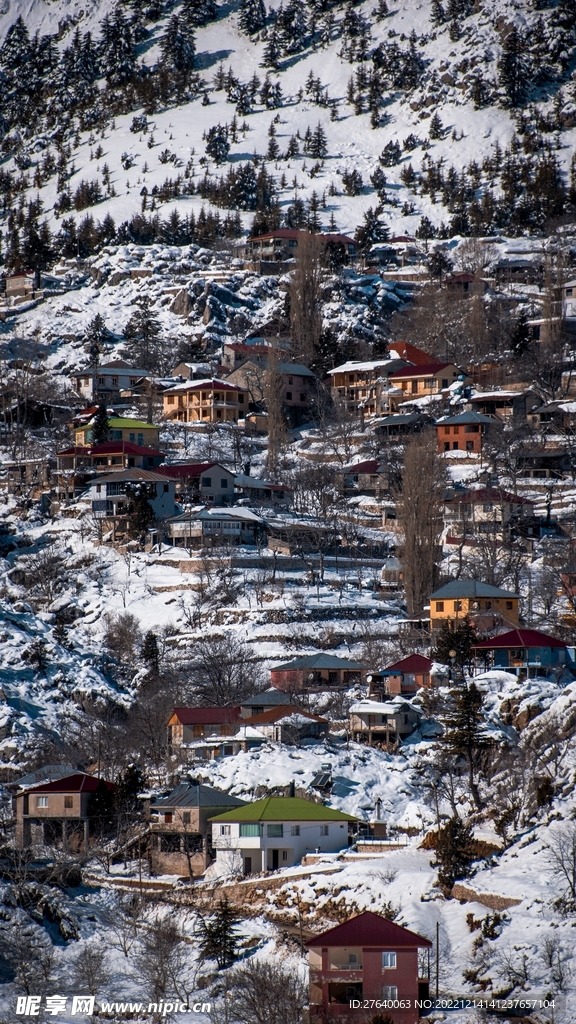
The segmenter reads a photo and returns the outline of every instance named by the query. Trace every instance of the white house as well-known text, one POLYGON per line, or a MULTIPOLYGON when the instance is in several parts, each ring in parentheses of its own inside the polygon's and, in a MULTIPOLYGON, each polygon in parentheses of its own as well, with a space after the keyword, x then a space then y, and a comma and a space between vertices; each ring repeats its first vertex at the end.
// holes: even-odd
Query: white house
POLYGON ((215 876, 241 872, 246 875, 296 865, 309 852, 338 852, 348 847, 348 825, 357 818, 321 804, 295 797, 268 797, 258 801, 211 818, 213 847, 216 851, 215 876))
POLYGON ((420 716, 414 707, 408 702, 399 698, 388 702, 381 702, 364 699, 350 706, 350 731, 354 739, 359 742, 366 741, 371 745, 375 742, 385 744, 386 750, 408 736, 418 728, 420 716))
POLYGON ((119 397, 121 391, 133 389, 140 380, 149 376, 149 371, 141 368, 133 368, 121 360, 115 360, 102 366, 86 368, 71 375, 76 391, 84 398, 90 402, 103 398, 119 397))
POLYGON ((266 523, 260 516, 246 508, 207 508, 203 506, 191 507, 187 512, 173 517, 167 525, 167 540, 175 546, 191 547, 253 545, 259 541, 263 542, 266 536, 266 523))
POLYGON ((139 486, 145 486, 148 500, 157 520, 163 520, 175 514, 175 482, 158 473, 141 469, 126 469, 109 475, 100 476, 90 482, 86 493, 91 502, 93 514, 102 518, 107 518, 128 515, 131 495, 135 493, 139 486))

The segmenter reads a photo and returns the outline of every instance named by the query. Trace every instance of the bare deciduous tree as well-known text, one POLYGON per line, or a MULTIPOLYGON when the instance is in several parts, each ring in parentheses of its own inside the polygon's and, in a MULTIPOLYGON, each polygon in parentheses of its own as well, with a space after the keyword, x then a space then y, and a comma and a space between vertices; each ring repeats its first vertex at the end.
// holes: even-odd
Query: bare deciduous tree
POLYGON ((230 974, 228 998, 224 1000, 229 1006, 228 1016, 223 1015, 223 1005, 219 1002, 215 1007, 214 1024, 288 1024, 301 1024, 303 1017, 303 1009, 309 999, 308 990, 296 967, 285 966, 271 961, 260 961, 254 959, 237 968, 230 974))
POLYGON ((549 852, 551 869, 554 876, 558 881, 563 890, 561 896, 568 907, 573 906, 576 902, 576 822, 567 821, 554 828, 547 846, 549 852))
POLYGON ((442 527, 442 512, 446 482, 445 467, 437 455, 435 435, 426 432, 410 441, 406 448, 401 490, 397 497, 397 514, 404 533, 402 556, 405 596, 409 614, 415 615, 421 612, 437 581, 437 563, 440 557, 440 548, 439 544, 442 527))
POLYGON ((322 328, 321 307, 322 247, 318 239, 312 234, 303 234, 299 236, 296 268, 292 274, 290 286, 290 316, 293 354, 296 359, 308 365, 312 361, 317 350, 322 328))
POLYGON ((86 990, 92 995, 96 995, 101 988, 108 982, 110 975, 106 965, 107 955, 104 949, 92 943, 86 943, 76 956, 74 963, 74 979, 76 983, 82 990, 86 990))

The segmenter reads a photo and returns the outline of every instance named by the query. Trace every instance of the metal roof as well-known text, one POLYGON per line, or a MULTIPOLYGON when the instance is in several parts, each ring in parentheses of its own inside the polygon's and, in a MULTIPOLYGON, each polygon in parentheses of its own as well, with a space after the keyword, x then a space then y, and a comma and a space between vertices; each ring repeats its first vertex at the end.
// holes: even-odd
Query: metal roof
POLYGON ((566 649, 568 645, 557 638, 536 630, 517 628, 479 642, 473 645, 473 648, 483 650, 513 648, 559 648, 566 649))
POLYGON ((336 657, 336 656, 320 653, 301 657, 274 667, 271 671, 284 671, 310 668, 325 669, 363 670, 364 666, 357 662, 336 657))
POLYGON ((209 820, 216 822, 300 821, 357 821, 356 817, 317 803, 299 797, 268 797, 244 806, 238 810, 228 811, 209 820))
POLYGON ((307 941, 306 945, 311 947, 358 946, 363 948, 368 947, 405 948, 432 947, 432 942, 428 939, 372 912, 367 911, 342 924, 330 929, 307 941))
POLYGON ((244 806, 246 802, 229 794, 205 785, 184 783, 175 787, 169 794, 154 801, 151 805, 151 810, 158 809, 166 809, 174 807, 224 807, 231 808, 244 806))
POLYGON ((269 707, 290 705, 292 703, 288 694, 274 687, 270 688, 260 693, 246 699, 242 701, 241 708, 247 707, 251 708, 256 706, 269 707))
POLYGON ((473 580, 453 580, 448 583, 436 591, 431 596, 431 600, 468 598, 509 598, 518 599, 519 595, 515 593, 473 580))
POLYGON ((182 725, 235 723, 239 721, 240 713, 240 706, 233 707, 210 707, 174 708, 170 718, 170 723, 175 718, 182 725))

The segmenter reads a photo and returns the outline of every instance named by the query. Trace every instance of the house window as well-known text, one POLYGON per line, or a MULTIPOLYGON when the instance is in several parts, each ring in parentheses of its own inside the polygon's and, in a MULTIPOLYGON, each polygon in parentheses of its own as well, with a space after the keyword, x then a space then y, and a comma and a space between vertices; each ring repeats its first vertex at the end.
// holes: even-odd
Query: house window
POLYGON ((449 434, 450 432, 450 428, 449 426, 445 426, 444 428, 444 432, 445 434, 449 434))
POLYGON ((397 986, 384 985, 382 991, 382 995, 384 1000, 397 1000, 398 996, 398 990, 397 986))
POLYGON ((163 487, 163 492, 166 493, 169 491, 169 484, 164 484, 163 487))
POLYGON ((211 477, 204 477, 201 482, 203 488, 204 487, 211 487, 211 477))
POLYGON ((98 377, 98 383, 100 386, 104 386, 106 382, 106 378, 102 376, 100 377, 98 377))
POLYGON ((164 816, 164 820, 166 824, 172 823, 173 817, 172 812, 166 812, 164 816))
POLYGON ((279 823, 272 824, 268 824, 267 829, 267 837, 274 838, 283 837, 283 824, 279 823))
POLYGON ((293 377, 291 376, 289 376, 288 380, 288 384, 291 385, 293 384, 293 377))
POLYGON ((506 601, 506 610, 511 610, 513 609, 513 605, 512 601, 506 601))
POLYGON ((350 965, 356 965, 358 962, 358 958, 357 954, 353 953, 350 953, 348 957, 348 961, 350 965))
POLYGON ((175 397, 173 396, 167 396, 167 404, 172 405, 175 403, 175 397))
POLYGON ((300 400, 301 402, 305 402, 306 400, 306 396, 304 393, 300 393, 300 400))
POLYGON ((493 511, 493 507, 494 507, 492 503, 487 503, 489 504, 483 504, 483 510, 484 512, 488 512, 493 511))
POLYGON ((444 602, 442 601, 437 601, 436 604, 436 612, 443 612, 444 610, 444 602))
POLYGON ((187 812, 183 812, 182 817, 182 821, 184 825, 189 825, 191 821, 191 815, 189 811, 187 812))
POLYGON ((323 836, 328 836, 329 834, 329 826, 327 825, 321 825, 320 828, 320 835, 323 836))
POLYGON ((262 835, 262 827, 257 823, 240 823, 240 837, 258 837, 262 835))
POLYGON ((466 451, 473 451, 474 449, 474 445, 473 441, 466 441, 466 451))
POLYGON ((223 836, 230 836, 231 834, 231 826, 229 825, 221 825, 220 828, 220 835, 223 836))
POLYGON ((287 391, 286 394, 286 398, 287 400, 291 400, 292 398, 292 391, 287 391))
POLYGON ((382 952, 382 968, 396 968, 397 964, 397 956, 396 952, 382 952))
POLYGON ((288 852, 287 850, 283 850, 282 853, 282 861, 287 861, 288 857, 288 852))
POLYGON ((222 479, 221 482, 221 488, 223 489, 227 489, 228 485, 228 480, 226 479, 222 479))
POLYGON ((454 601, 454 611, 457 612, 462 611, 462 601, 454 601))
POLYGON ((291 828, 291 835, 294 836, 299 836, 300 834, 300 825, 292 825, 291 828))
POLYGON ((240 404, 244 404, 244 394, 239 394, 238 397, 238 403, 240 404))
POLYGON ((112 386, 117 386, 118 384, 118 377, 112 377, 112 386))
POLYGON ((449 385, 449 383, 448 379, 442 379, 442 385, 441 385, 443 389, 448 387, 449 385))
POLYGON ((48 796, 38 796, 36 800, 36 806, 39 808, 48 808, 48 796))
POLYGON ((73 808, 73 796, 71 795, 65 795, 64 800, 64 808, 69 809, 73 808))
POLYGON ((136 378, 132 377, 130 379, 130 387, 134 387, 136 384, 136 378))

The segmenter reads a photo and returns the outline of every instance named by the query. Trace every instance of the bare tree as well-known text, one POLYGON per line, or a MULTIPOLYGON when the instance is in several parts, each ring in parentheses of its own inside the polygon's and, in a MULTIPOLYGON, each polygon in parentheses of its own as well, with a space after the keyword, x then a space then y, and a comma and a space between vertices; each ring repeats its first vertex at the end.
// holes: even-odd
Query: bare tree
POLYGON ((562 887, 563 891, 561 895, 567 907, 573 907, 576 903, 576 821, 566 821, 554 829, 547 847, 549 854, 552 873, 562 887))
POLYGON ((267 471, 271 479, 277 479, 278 473, 278 463, 281 452, 286 440, 286 428, 283 403, 284 391, 284 380, 278 369, 278 350, 274 344, 269 349, 267 368, 263 380, 263 389, 268 417, 268 430, 267 471))
POLYGON ((312 361, 317 350, 322 328, 321 310, 322 247, 319 240, 312 234, 302 233, 299 237, 296 269, 292 272, 290 287, 290 316, 293 356, 307 365, 312 361))
POLYGON ((251 959, 231 973, 229 980, 230 991, 227 1001, 230 1005, 230 1016, 222 1016, 222 1008, 219 1003, 214 1020, 214 1024, 259 1024, 300 1024, 303 1020, 303 1010, 308 1000, 308 989, 295 967, 274 962, 251 959))
POLYGON ((231 634, 220 636, 205 636, 195 641, 192 651, 192 687, 195 698, 202 704, 217 706, 230 706, 262 689, 266 685, 261 665, 253 660, 248 647, 231 634))
POLYGON ((437 581, 437 563, 440 557, 440 538, 442 527, 442 513, 446 480, 445 468, 436 452, 436 440, 433 432, 426 432, 410 441, 406 448, 401 490, 397 496, 397 514, 405 535, 402 554, 405 596, 409 614, 416 615, 421 611, 437 581))
POLYGON ((197 970, 184 936, 175 923, 168 918, 157 918, 142 934, 140 948, 135 958, 139 972, 147 986, 152 999, 159 1000, 169 994, 176 994, 181 1001, 187 1002, 196 985, 197 970))
POLYGON ((96 995, 101 988, 108 982, 110 975, 106 965, 107 955, 104 949, 88 941, 76 956, 74 963, 74 980, 81 989, 85 989, 92 995, 96 995))

